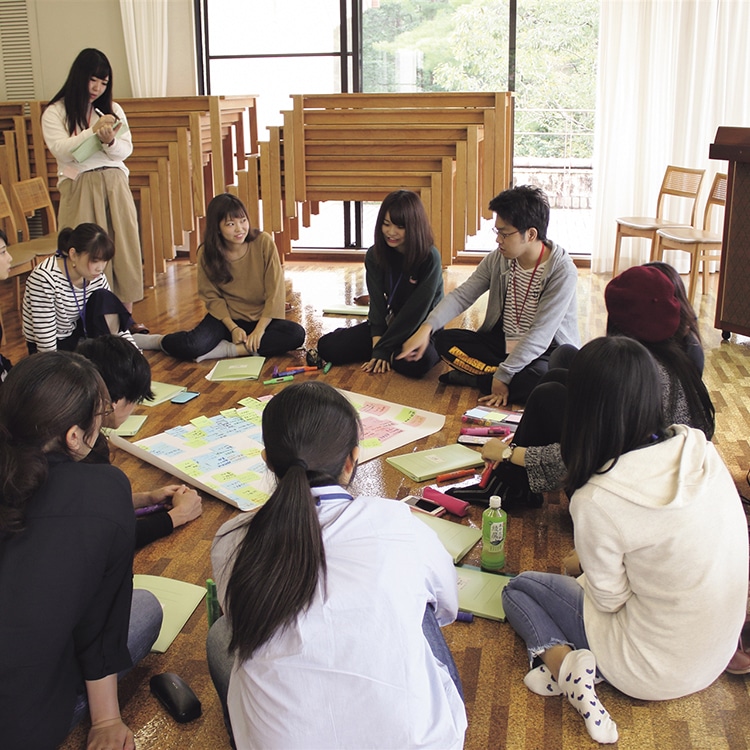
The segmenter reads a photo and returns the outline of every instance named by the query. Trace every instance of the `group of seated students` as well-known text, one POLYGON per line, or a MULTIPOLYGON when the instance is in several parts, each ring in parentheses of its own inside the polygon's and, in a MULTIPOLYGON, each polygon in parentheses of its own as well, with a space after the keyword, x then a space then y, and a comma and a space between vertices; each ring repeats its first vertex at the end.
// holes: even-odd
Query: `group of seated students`
MULTIPOLYGON (((659 700, 688 695, 712 683, 729 663, 746 616, 748 544, 744 514, 732 478, 712 444, 714 409, 701 377, 703 357, 696 319, 678 275, 665 263, 635 267, 606 286, 607 335, 578 348, 576 270, 567 252, 546 238, 549 208, 542 190, 524 185, 493 198, 498 246, 457 289, 444 297, 440 262, 424 209, 415 193, 397 190, 384 200, 365 263, 370 310, 367 322, 320 337, 319 356, 334 363, 362 362, 364 372, 422 376, 442 359, 452 366, 442 382, 477 387, 488 406, 526 402, 514 444, 488 441, 482 455, 494 468, 489 488, 469 487, 453 491, 479 504, 498 493, 515 508, 538 504, 542 491, 565 488, 574 522, 575 552, 565 563, 572 576, 524 571, 506 587, 503 599, 508 621, 527 645, 530 667, 524 684, 540 696, 566 696, 595 741, 617 742, 618 730, 595 691, 601 680, 638 699, 659 700), (486 318, 477 332, 443 327, 489 290, 486 318)), ((101 427, 117 427, 150 391, 150 367, 135 343, 185 359, 279 354, 303 345, 305 330, 284 318, 284 278, 271 237, 251 229, 242 202, 227 194, 212 199, 198 265, 198 288, 208 312, 196 329, 160 336, 128 333, 130 319, 101 274, 114 249, 106 233, 92 223, 61 231, 58 253, 32 272, 24 299, 24 332, 31 355, 7 370, 0 391, 0 713, 4 748, 56 747, 88 710, 91 720, 89 748, 133 748, 133 735, 119 716, 117 678, 147 653, 159 633, 161 610, 153 595, 132 589, 133 550, 201 514, 199 495, 178 484, 134 494, 125 475, 111 464, 101 427), (166 510, 137 523, 132 507, 161 502, 166 510)), ((461 748, 467 724, 460 676, 439 628, 455 620, 458 604, 455 569, 438 539, 399 502, 352 494, 362 428, 356 411, 339 392, 318 380, 287 386, 268 403, 262 415, 263 459, 278 482, 267 503, 219 528, 211 554, 223 615, 208 632, 207 660, 234 747, 394 747, 461 748)), ((0 278, 8 250, 0 243, 0 278)))

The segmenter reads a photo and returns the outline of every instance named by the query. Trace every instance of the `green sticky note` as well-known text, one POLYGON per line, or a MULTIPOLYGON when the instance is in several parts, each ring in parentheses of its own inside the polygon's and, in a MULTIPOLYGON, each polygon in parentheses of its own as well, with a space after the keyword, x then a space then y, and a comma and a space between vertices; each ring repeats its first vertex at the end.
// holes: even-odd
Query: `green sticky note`
POLYGON ((203 427, 208 427, 213 424, 210 418, 205 416, 201 416, 190 420, 191 424, 198 428, 203 427))
POLYGON ((371 448, 378 447, 382 444, 380 440, 374 437, 363 439, 360 443, 361 448, 371 448))
POLYGON ((176 463, 176 467, 185 473, 194 478, 198 477, 201 473, 200 468, 197 462, 191 459, 176 463))

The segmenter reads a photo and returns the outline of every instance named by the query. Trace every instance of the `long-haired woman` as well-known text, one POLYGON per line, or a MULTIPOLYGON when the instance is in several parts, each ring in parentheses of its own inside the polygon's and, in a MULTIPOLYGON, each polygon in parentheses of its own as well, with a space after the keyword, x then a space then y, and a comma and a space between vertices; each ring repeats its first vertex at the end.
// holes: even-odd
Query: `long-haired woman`
POLYGON ((415 361, 397 360, 394 355, 400 352, 403 342, 413 334, 443 297, 443 280, 440 254, 433 244, 433 235, 425 209, 418 194, 407 190, 398 190, 389 194, 381 205, 375 225, 374 240, 365 257, 366 282, 370 300, 368 322, 349 328, 340 328, 322 337, 318 343, 318 352, 323 359, 337 365, 364 361, 363 372, 379 373, 394 370, 410 377, 420 378, 440 360, 435 348, 431 342, 421 360, 415 361))
POLYGON ((134 748, 133 735, 120 717, 117 695, 117 675, 146 655, 159 634, 162 608, 150 592, 132 590, 132 567, 135 520, 129 482, 119 469, 109 465, 86 465, 82 463, 95 441, 104 416, 111 407, 106 389, 93 364, 78 355, 65 352, 38 353, 21 361, 11 370, 0 392, 0 570, 0 722, 3 750, 40 750, 57 746, 88 710, 91 720, 89 748, 134 748))
POLYGON ((402 503, 375 497, 354 497, 348 490, 359 456, 359 419, 352 405, 336 390, 318 381, 289 386, 267 404, 262 421, 265 460, 279 482, 269 500, 255 514, 230 521, 219 530, 211 554, 220 600, 226 614, 209 633, 209 666, 223 701, 228 686, 228 711, 237 747, 377 748, 391 747, 462 748, 466 721, 458 676, 438 626, 452 622, 457 612, 456 574, 450 558, 434 533, 413 517, 402 503))
MULTIPOLYGON (((124 162, 134 150, 124 110, 113 100, 113 70, 105 54, 97 49, 87 48, 78 54, 61 89, 54 96, 42 116, 42 129, 45 142, 57 161, 60 200, 58 224, 62 227, 92 222, 102 226, 113 239, 117 250, 106 270, 112 290, 131 314, 134 302, 143 299, 143 272, 137 213, 128 182, 129 171, 124 162), (93 139, 96 146, 87 157, 79 149, 93 139)), ((137 332, 146 332, 142 324, 132 328, 137 332)))
POLYGON ((197 263, 198 295, 206 305, 207 313, 197 327, 191 330, 139 339, 142 348, 160 348, 168 354, 183 360, 219 359, 246 355, 275 356, 297 348, 304 342, 305 331, 298 323, 285 320, 285 292, 283 272, 276 247, 270 235, 250 226, 247 210, 240 199, 226 192, 213 198, 208 205, 203 243, 199 248, 197 263))
POLYGON ((664 418, 661 379, 656 361, 643 345, 627 337, 603 337, 584 345, 571 364, 561 450, 565 465, 576 549, 585 572, 580 578, 527 571, 512 580, 502 594, 507 619, 526 644, 531 664, 541 661, 523 680, 529 689, 544 696, 565 695, 584 720, 589 734, 600 743, 616 742, 618 730, 596 695, 595 683, 603 678, 625 694, 641 700, 663 700, 687 695, 707 687, 721 674, 733 653, 746 615, 748 542, 745 516, 732 477, 703 431, 683 425, 667 426, 664 418))

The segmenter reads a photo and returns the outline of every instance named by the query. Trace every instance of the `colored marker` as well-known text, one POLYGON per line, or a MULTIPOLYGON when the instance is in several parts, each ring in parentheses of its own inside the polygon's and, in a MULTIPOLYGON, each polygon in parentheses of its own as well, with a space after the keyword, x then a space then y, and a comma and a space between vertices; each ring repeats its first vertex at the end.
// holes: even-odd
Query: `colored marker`
POLYGON ((214 622, 222 615, 218 601, 216 585, 212 579, 207 579, 206 584, 207 591, 206 598, 207 616, 209 628, 214 624, 214 622))
POLYGON ((159 503, 134 509, 136 517, 144 516, 165 509, 165 505, 163 503, 159 503))
POLYGON ((473 475, 476 473, 474 469, 466 469, 438 475, 435 481, 440 482, 449 481, 473 475))
POLYGON ((456 621, 459 622, 465 622, 469 623, 473 622, 474 618, 474 613, 461 611, 460 610, 457 612, 456 621))
POLYGON ((293 381, 293 375, 288 375, 286 376, 281 376, 269 379, 270 380, 263 381, 263 385, 272 385, 281 383, 293 381))
POLYGON ((483 489, 487 486, 488 483, 493 470, 493 463, 489 463, 485 468, 482 473, 481 478, 479 483, 479 487, 483 489))
POLYGON ((323 373, 326 374, 329 372, 332 366, 332 363, 329 362, 325 364, 325 365, 323 368, 323 373))
POLYGON ((460 427, 460 434, 467 435, 490 436, 503 436, 507 435, 511 432, 507 427, 497 426, 489 427, 485 426, 483 427, 460 427))

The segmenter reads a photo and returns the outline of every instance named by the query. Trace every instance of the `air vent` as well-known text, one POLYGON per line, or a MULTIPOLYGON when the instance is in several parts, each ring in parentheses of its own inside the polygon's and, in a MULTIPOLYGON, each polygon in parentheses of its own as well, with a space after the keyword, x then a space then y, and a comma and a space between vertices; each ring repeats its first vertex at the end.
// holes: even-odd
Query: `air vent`
POLYGON ((3 82, 4 100, 9 101, 21 101, 35 98, 31 45, 27 5, 26 0, 1 0, 0 5, 0 59, 3 65, 0 73, 3 82))

